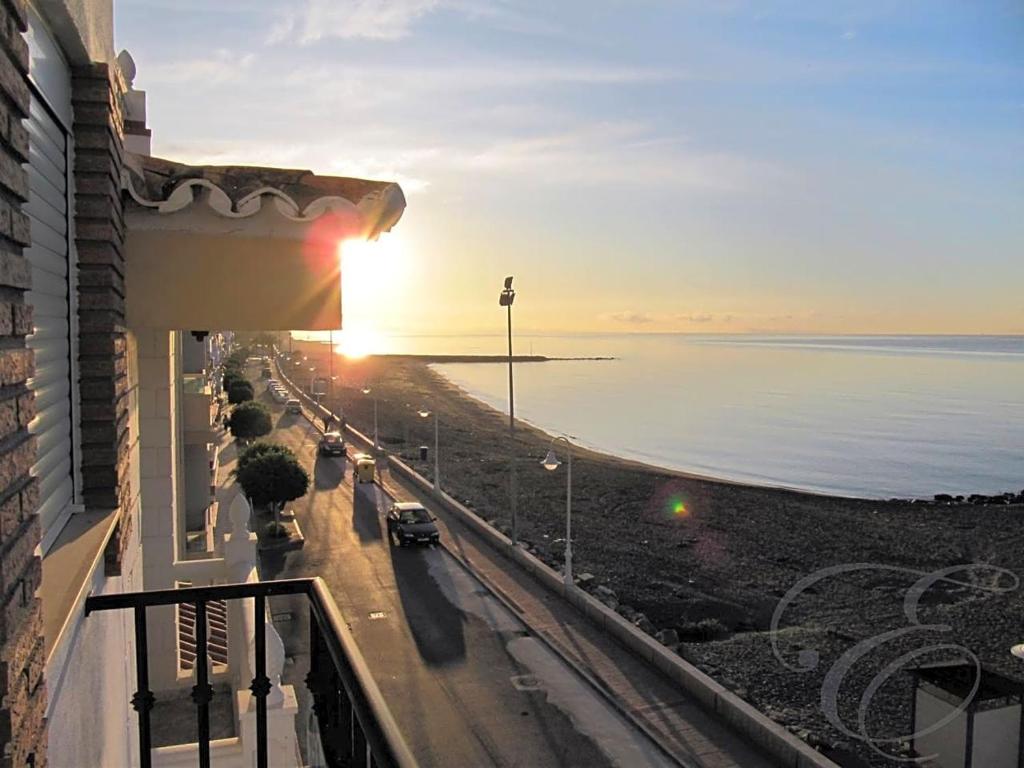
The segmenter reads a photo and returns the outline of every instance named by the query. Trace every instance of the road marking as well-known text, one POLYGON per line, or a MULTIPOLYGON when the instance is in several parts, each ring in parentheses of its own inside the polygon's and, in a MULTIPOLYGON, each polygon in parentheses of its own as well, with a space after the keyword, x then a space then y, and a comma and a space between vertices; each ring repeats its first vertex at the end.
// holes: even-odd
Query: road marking
POLYGON ((272 613, 272 622, 289 622, 293 620, 293 612, 280 612, 278 613, 272 613))
POLYGON ((374 620, 383 619, 386 615, 384 611, 373 611, 369 613, 369 619, 374 620))

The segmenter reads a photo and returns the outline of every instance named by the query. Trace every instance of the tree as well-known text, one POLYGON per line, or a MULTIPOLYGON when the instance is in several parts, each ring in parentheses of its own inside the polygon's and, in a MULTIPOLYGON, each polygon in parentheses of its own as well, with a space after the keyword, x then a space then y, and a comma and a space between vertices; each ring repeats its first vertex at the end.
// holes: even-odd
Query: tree
POLYGON ((261 403, 250 400, 239 405, 233 409, 229 422, 229 428, 233 436, 238 439, 245 440, 263 436, 271 431, 272 427, 271 413, 267 407, 261 403))
POLYGON ((280 510, 283 505, 306 494, 309 484, 309 476, 292 451, 284 446, 262 443, 251 447, 247 452, 252 451, 243 462, 240 456, 240 466, 236 468, 236 477, 246 494, 254 504, 266 506, 274 511, 275 518, 272 529, 280 536, 280 510))
POLYGON ((230 385, 228 389, 228 401, 232 404, 238 404, 253 400, 254 396, 254 389, 251 383, 247 380, 235 380, 230 385))
POLYGON ((277 443, 261 441, 254 444, 244 449, 239 455, 233 473, 235 476, 246 468, 250 462, 260 458, 270 453, 278 452, 291 453, 290 449, 277 443))
POLYGON ((238 382, 247 380, 243 373, 237 370, 229 368, 226 368, 223 377, 222 386, 225 391, 230 390, 232 385, 238 382))

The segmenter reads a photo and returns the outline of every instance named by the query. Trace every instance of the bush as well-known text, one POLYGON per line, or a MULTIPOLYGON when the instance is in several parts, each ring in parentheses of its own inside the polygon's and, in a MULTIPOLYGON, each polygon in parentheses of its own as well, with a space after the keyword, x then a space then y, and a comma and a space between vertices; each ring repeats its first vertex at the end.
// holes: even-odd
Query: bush
POLYGON ((292 451, 285 446, 275 443, 261 441, 250 446, 243 450, 239 455, 233 473, 237 476, 238 473, 245 469, 250 462, 270 453, 279 452, 294 455, 292 451))
POLYGON ((246 380, 232 382, 228 389, 228 401, 232 404, 240 404, 254 399, 254 389, 251 383, 246 380))
POLYGON ((242 466, 236 469, 236 476, 246 495, 257 505, 264 505, 273 509, 276 523, 281 506, 288 502, 301 497, 307 492, 309 484, 309 476, 292 451, 286 447, 263 443, 266 447, 253 446, 254 452, 248 456, 242 466))
POLYGON ((265 405, 250 400, 239 405, 232 411, 229 422, 229 429, 234 437, 242 439, 251 439, 263 436, 271 431, 272 425, 271 413, 265 405))
POLYGON ((239 371, 231 369, 226 369, 223 376, 222 385, 224 390, 228 391, 234 384, 247 381, 246 377, 239 371))

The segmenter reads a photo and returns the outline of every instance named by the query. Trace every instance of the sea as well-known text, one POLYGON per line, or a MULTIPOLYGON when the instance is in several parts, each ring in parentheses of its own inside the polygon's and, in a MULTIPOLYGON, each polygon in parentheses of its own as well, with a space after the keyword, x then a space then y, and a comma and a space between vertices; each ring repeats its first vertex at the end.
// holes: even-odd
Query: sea
MULTIPOLYGON (((1024 336, 860 336, 629 334, 521 335, 514 337, 514 353, 558 357, 611 357, 607 360, 560 360, 514 365, 515 415, 553 435, 566 435, 582 446, 663 467, 745 482, 867 498, 929 498, 935 494, 991 494, 1024 489, 1024 336)), ((473 397, 508 413, 508 374, 503 364, 436 364, 433 368, 473 397)), ((391 336, 382 352, 506 355, 506 336, 391 336)))

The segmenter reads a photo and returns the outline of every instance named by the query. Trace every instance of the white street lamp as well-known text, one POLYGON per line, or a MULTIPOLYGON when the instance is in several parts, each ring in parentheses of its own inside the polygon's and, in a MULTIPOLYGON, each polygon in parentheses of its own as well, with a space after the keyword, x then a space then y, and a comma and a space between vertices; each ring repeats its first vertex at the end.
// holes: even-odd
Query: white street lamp
MULTIPOLYGON (((439 448, 439 419, 438 414, 435 410, 433 413, 434 419, 434 488, 435 492, 440 492, 439 448)), ((422 408, 417 412, 420 417, 425 419, 431 416, 431 411, 425 408, 422 408)))
POLYGON ((361 390, 364 395, 368 395, 373 394, 374 414, 374 421, 373 442, 375 454, 379 451, 378 428, 378 400, 377 395, 373 392, 371 387, 367 386, 361 390))
POLYGON ((541 464, 544 468, 550 471, 556 471, 562 462, 558 458, 554 450, 555 443, 561 441, 565 442, 567 454, 567 481, 566 504, 566 535, 564 581, 567 586, 574 586, 572 563, 571 497, 572 485, 572 445, 565 436, 553 437, 548 453, 541 464))

